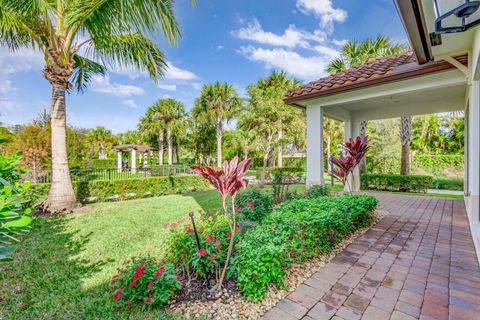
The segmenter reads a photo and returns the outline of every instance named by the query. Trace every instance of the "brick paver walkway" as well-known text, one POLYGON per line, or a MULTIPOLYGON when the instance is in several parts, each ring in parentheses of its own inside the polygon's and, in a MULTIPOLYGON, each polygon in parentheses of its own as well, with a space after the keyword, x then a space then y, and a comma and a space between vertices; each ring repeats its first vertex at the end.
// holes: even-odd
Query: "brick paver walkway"
POLYGON ((286 298, 265 314, 264 318, 272 320, 309 319, 372 319, 376 320, 389 319, 470 319, 480 319, 480 272, 468 223, 463 200, 383 194, 376 194, 380 201, 380 208, 391 212, 389 214, 332 260, 327 266, 307 280, 286 298))

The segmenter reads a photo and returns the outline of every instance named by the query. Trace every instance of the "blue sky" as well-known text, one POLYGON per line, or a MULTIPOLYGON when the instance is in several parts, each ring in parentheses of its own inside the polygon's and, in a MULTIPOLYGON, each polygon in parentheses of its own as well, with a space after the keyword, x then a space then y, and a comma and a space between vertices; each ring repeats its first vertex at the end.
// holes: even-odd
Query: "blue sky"
MULTIPOLYGON (((210 83, 217 80, 232 83, 240 94, 244 95, 246 85, 266 76, 274 69, 283 69, 292 76, 304 82, 316 79, 324 75, 325 64, 335 56, 342 42, 355 37, 359 39, 381 35, 386 35, 399 42, 406 42, 406 36, 392 0, 198 0, 196 7, 191 7, 188 0, 178 0, 176 9, 182 32, 182 38, 176 47, 172 47, 159 35, 154 38, 168 58, 170 65, 165 78, 156 84, 142 73, 128 70, 112 70, 106 78, 95 78, 90 88, 83 94, 72 93, 67 96, 67 111, 69 124, 86 128, 102 125, 117 133, 136 128, 139 119, 148 107, 160 98, 171 97, 178 99, 190 110, 204 83, 210 83)), ((42 59, 36 52, 25 49, 15 53, 0 47, 0 121, 9 124, 30 122, 41 109, 50 107, 50 86, 42 76, 42 59)))

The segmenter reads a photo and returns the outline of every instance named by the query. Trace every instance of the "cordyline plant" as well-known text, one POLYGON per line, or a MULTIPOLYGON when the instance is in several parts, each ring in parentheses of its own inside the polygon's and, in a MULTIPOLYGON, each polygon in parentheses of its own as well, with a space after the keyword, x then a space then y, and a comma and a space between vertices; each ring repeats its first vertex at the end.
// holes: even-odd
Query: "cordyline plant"
POLYGON ((193 166, 192 171, 203 177, 220 193, 222 200, 223 210, 229 224, 230 230, 229 236, 231 236, 224 267, 223 267, 219 281, 213 289, 219 291, 220 291, 226 272, 233 249, 236 229, 236 221, 235 198, 239 190, 247 187, 248 182, 245 178, 245 175, 253 161, 250 159, 246 159, 238 163, 238 157, 235 157, 229 162, 225 160, 220 168, 215 168, 207 166, 193 166), (230 194, 231 198, 231 210, 228 209, 227 198, 230 194))
MULTIPOLYGON (((359 136, 354 139, 351 138, 343 144, 343 146, 346 152, 345 156, 342 155, 339 157, 330 156, 331 168, 330 174, 340 180, 343 184, 351 192, 353 186, 349 185, 348 179, 350 175, 354 170, 361 162, 369 148, 368 143, 368 136, 362 137, 359 136)), ((353 174, 352 177, 353 180, 353 174)))

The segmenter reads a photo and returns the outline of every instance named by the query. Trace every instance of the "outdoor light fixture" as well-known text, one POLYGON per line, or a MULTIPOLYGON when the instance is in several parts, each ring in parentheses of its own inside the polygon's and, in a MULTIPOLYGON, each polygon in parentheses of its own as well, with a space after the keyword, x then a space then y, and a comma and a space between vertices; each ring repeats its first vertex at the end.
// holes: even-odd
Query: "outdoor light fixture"
POLYGON ((480 1, 462 0, 433 0, 435 13, 436 16, 435 25, 437 33, 450 33, 463 32, 480 24, 480 1))

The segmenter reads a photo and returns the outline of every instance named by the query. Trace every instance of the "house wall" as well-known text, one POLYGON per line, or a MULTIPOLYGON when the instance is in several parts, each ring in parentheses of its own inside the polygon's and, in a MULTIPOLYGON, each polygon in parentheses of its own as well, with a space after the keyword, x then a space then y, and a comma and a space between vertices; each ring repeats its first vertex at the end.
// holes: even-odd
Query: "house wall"
POLYGON ((477 252, 477 256, 480 261, 480 82, 478 78, 480 65, 478 62, 480 59, 480 28, 476 34, 471 52, 469 64, 471 67, 470 81, 467 87, 467 96, 468 102, 466 116, 466 150, 467 154, 466 161, 465 182, 466 180, 465 201, 467 212, 469 218, 470 228, 477 252))

